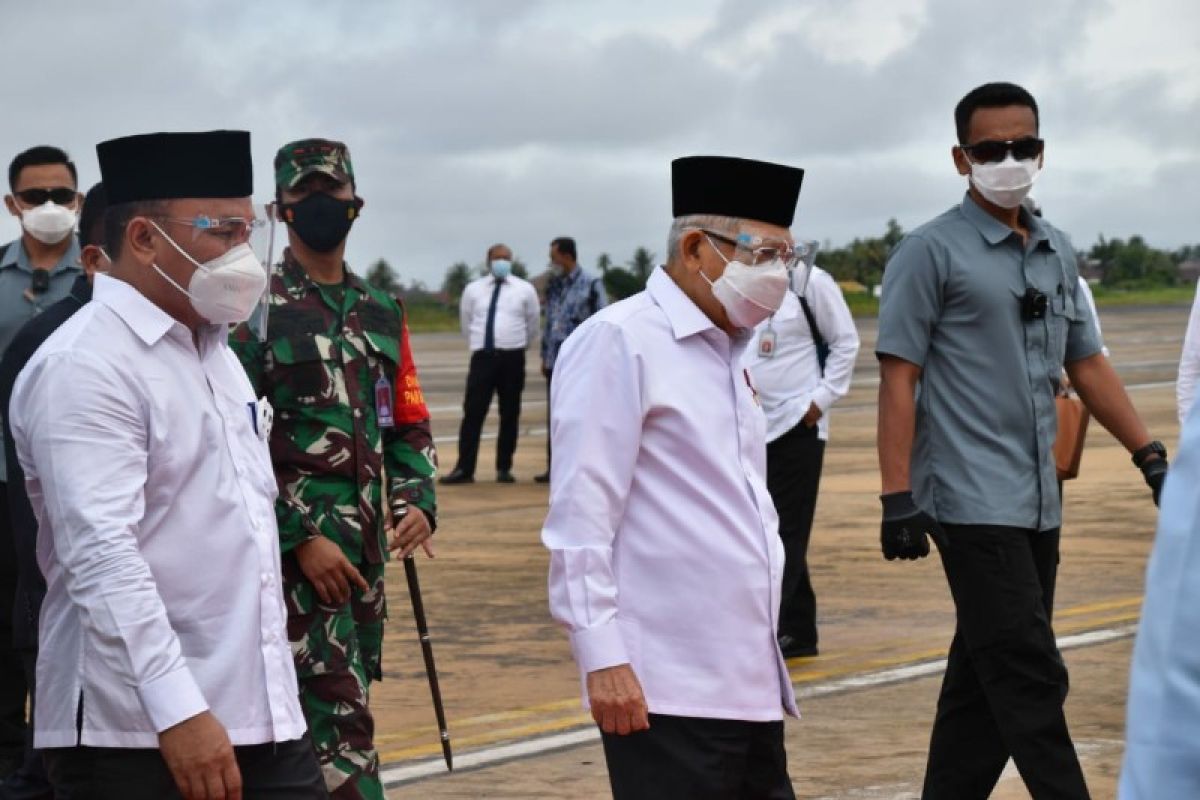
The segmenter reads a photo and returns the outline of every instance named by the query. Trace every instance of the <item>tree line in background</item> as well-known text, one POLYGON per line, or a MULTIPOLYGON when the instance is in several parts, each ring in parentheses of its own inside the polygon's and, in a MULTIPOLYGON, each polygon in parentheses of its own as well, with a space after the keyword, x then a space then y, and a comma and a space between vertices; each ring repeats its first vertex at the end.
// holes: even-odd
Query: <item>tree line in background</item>
MULTIPOLYGON (((1080 273, 1090 280, 1098 279, 1103 286, 1116 290, 1173 286, 1182 284, 1181 265, 1189 264, 1189 276, 1200 269, 1200 243, 1170 251, 1153 248, 1138 234, 1126 240, 1118 238, 1108 239, 1102 235, 1088 251, 1077 251, 1080 273)), ((889 219, 881 236, 856 239, 836 249, 826 241, 817 252, 816 263, 831 274, 848 291, 858 291, 870 294, 881 281, 888 256, 905 233, 895 219, 889 219)), ((391 266, 382 258, 371 265, 365 277, 373 285, 403 299, 410 306, 433 306, 454 310, 468 282, 482 274, 482 269, 460 261, 448 267, 439 290, 431 289, 417 279, 403 284, 391 266)), ((627 262, 618 264, 608 253, 602 252, 595 261, 594 271, 602 277, 610 301, 621 299, 641 291, 657 262, 656 255, 645 247, 638 247, 627 262)), ((529 279, 528 269, 521 261, 514 260, 512 273, 529 279)), ((536 283, 544 279, 544 274, 532 277, 536 283)))

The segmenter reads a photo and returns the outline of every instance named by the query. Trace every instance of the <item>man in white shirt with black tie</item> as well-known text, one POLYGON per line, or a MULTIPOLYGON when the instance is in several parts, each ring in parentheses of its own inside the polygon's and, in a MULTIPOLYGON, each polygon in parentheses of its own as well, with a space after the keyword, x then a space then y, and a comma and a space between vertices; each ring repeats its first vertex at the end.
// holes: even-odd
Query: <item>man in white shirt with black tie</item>
POLYGON ((487 250, 487 274, 467 284, 460 301, 460 323, 471 352, 460 430, 458 460, 453 470, 439 480, 444 484, 473 483, 480 437, 493 394, 497 396, 500 418, 496 457, 496 480, 501 483, 515 483, 511 470, 517 442, 521 397, 525 382, 525 353, 533 341, 539 324, 540 308, 536 290, 529 282, 512 274, 513 251, 505 244, 495 244, 487 250))
MULTIPOLYGON (((779 645, 785 658, 817 656, 818 648, 815 595, 807 566, 807 553, 829 428, 828 409, 848 392, 860 341, 849 309, 838 285, 828 273, 811 263, 802 263, 790 274, 790 289, 778 312, 759 324, 744 360, 758 391, 767 420, 767 483, 780 519, 779 531, 786 555, 779 622, 779 645)), ((804 243, 804 248, 815 248, 815 243, 804 243)))
POLYGON ((777 516, 765 480, 766 423, 752 380, 740 361, 756 325, 779 308, 787 291, 787 273, 796 261, 790 232, 803 170, 769 163, 722 157, 690 157, 672 163, 673 215, 666 266, 652 272, 645 291, 600 311, 578 327, 559 352, 552 389, 553 462, 549 513, 541 536, 551 555, 549 590, 551 614, 568 630, 591 713, 601 729, 612 789, 617 798, 793 798, 783 741, 783 714, 797 714, 791 682, 776 640, 783 559, 777 516))
POLYGON ((38 526, 38 560, 48 582, 40 629, 35 737, 57 797, 144 799, 322 798, 327 796, 301 711, 287 632, 274 508, 277 490, 269 456, 266 419, 241 366, 226 344, 230 324, 247 319, 266 286, 266 272, 247 243, 254 221, 249 133, 234 131, 136 135, 102 143, 96 148, 109 203, 105 235, 112 271, 95 279, 93 299, 50 336, 19 375, 10 404, 11 429, 38 526))

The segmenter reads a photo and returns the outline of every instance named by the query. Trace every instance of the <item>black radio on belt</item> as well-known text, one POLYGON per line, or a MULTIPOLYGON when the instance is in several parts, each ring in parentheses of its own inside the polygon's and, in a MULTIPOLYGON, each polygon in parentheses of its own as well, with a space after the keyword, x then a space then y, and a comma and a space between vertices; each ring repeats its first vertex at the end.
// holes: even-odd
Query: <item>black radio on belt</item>
POLYGON ((1048 295, 1032 287, 1027 287, 1024 294, 1020 299, 1022 320, 1029 321, 1044 319, 1048 306, 1048 295))

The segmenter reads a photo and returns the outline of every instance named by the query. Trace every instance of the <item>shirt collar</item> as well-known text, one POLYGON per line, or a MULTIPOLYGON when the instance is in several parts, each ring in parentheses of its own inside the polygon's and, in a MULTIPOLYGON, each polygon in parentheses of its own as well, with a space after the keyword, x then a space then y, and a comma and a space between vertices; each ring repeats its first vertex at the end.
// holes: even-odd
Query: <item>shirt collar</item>
MULTIPOLYGON (((0 268, 15 266, 25 272, 32 272, 32 267, 22 238, 18 238, 8 245, 2 261, 0 261, 0 268)), ((54 275, 64 270, 71 270, 82 271, 79 265, 80 247, 77 237, 72 234, 68 248, 50 271, 54 275)))
POLYGON ((677 341, 710 329, 716 329, 716 325, 708 317, 683 291, 666 271, 665 266, 654 270, 648 279, 646 288, 652 299, 665 312, 677 341))
MULTIPOLYGON (((281 270, 286 289, 298 299, 310 291, 319 291, 319 287, 295 257, 290 248, 285 248, 281 265, 281 270)), ((365 294, 366 290, 363 281, 343 263, 344 279, 344 285, 365 294)))
MULTIPOLYGON (((965 195, 960 207, 965 218, 976 228, 989 244, 995 246, 1017 232, 993 217, 980 207, 968 191, 965 195)), ((1053 250, 1053 245, 1049 238, 1047 229, 1040 219, 1022 208, 1020 214, 1029 231, 1031 239, 1038 245, 1044 244, 1053 250)))
POLYGON ((110 308, 147 346, 153 346, 159 341, 175 326, 185 327, 125 281, 102 274, 95 275, 93 290, 93 300, 110 308))

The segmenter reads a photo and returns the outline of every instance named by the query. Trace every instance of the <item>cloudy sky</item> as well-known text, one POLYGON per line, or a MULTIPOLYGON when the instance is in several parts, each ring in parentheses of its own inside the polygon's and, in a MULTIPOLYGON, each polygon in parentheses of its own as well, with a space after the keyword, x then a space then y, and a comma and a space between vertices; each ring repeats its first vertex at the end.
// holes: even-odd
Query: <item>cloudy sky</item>
MULTIPOLYGON (((972 86, 995 79, 1021 82, 1040 100, 1048 163, 1035 191, 1049 217, 1080 243, 1139 233, 1162 248, 1200 241, 1200 47, 1200 4, 1193 0, 1015 0, 1003 3, 964 0, 327 0, 40 2, 1 0, 7 69, 0 95, 0 160, 34 144, 57 144, 74 155, 85 187, 99 178, 93 146, 105 138, 148 131, 246 128, 253 132, 257 198, 270 199, 272 153, 287 140, 315 135, 349 143, 367 209, 351 235, 348 259, 361 270, 382 255, 403 275, 436 286, 453 261, 480 262, 488 243, 506 241, 535 269, 543 266, 549 239, 574 234, 588 266, 603 251, 624 262, 639 244, 661 255, 670 212, 669 161, 682 154, 726 154, 785 162, 808 170, 794 233, 834 243, 880 233, 890 216, 909 229, 957 201, 964 185, 950 163, 953 105, 972 86)), ((16 237, 16 221, 0 221, 0 242, 16 237)))

